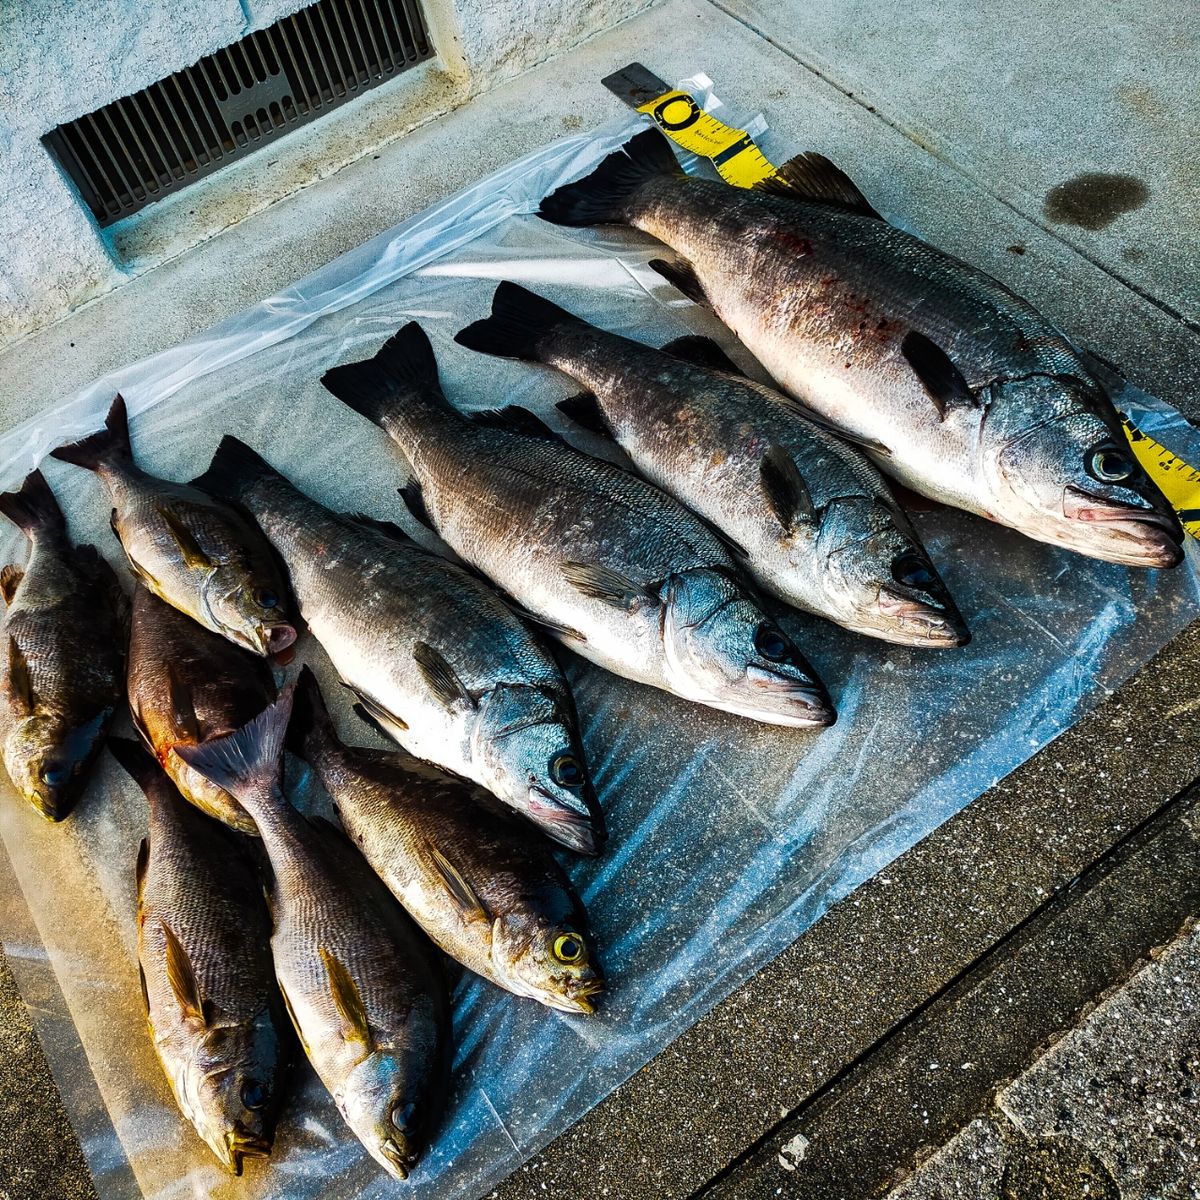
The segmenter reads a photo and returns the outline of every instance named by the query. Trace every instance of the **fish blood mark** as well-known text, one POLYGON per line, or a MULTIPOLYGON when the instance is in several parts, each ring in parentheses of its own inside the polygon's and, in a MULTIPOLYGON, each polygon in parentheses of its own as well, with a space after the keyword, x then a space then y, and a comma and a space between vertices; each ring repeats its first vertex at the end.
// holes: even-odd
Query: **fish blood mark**
POLYGON ((1043 209, 1047 218, 1056 224, 1069 224, 1091 230, 1099 230, 1111 224, 1123 213, 1135 210, 1143 205, 1150 196, 1149 189, 1143 181, 1132 175, 1089 172, 1081 174, 1050 189, 1045 198, 1043 209))

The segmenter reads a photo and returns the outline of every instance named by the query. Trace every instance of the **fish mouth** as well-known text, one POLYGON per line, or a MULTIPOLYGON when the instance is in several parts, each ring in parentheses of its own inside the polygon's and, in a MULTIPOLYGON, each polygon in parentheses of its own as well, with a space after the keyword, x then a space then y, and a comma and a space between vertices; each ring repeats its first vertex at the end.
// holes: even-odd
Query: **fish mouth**
POLYGON ((418 1155, 409 1149, 405 1138, 403 1148, 396 1138, 386 1138, 379 1146, 380 1153, 386 1162, 389 1173, 401 1181, 406 1180, 410 1172, 416 1164, 418 1155))
POLYGON ((1064 490, 1063 512, 1073 529, 1084 536, 1067 540, 1068 545, 1094 557, 1121 565, 1168 569, 1179 565, 1183 559, 1184 530, 1173 512, 1164 512, 1158 508, 1139 508, 1094 496, 1071 485, 1064 490))
POLYGON ((537 784, 529 787, 527 813, 551 838, 569 848, 585 855, 594 856, 598 854, 606 839, 605 831, 591 815, 566 808, 558 798, 537 784))
POLYGON ((583 981, 573 987, 569 986, 565 994, 561 993, 555 996, 552 1006, 561 1011, 593 1016, 596 1011, 595 997, 599 996, 604 990, 604 981, 599 977, 583 981))
POLYGON ((74 801, 60 797, 46 797, 34 793, 27 797, 31 805, 39 815, 49 822, 54 823, 60 823, 69 815, 74 806, 74 801))
POLYGON ((815 680, 799 680, 770 670, 752 663, 745 672, 752 689, 734 699, 718 701, 713 706, 766 723, 796 728, 824 728, 836 723, 836 712, 824 686, 815 680))
POLYGON ((291 624, 279 624, 259 630, 259 639, 264 655, 276 658, 282 666, 287 664, 294 655, 287 653, 297 640, 298 632, 291 624))
POLYGON ((960 613, 953 605, 939 606, 901 595, 887 588, 880 590, 878 612, 885 619, 875 624, 865 624, 858 630, 894 644, 930 648, 962 648, 971 642, 971 633, 960 613))
POLYGON ((269 1157, 272 1147, 272 1142, 262 1135, 256 1135, 237 1128, 226 1135, 227 1161, 230 1169, 235 1176, 242 1176, 243 1160, 248 1157, 261 1158, 269 1157))

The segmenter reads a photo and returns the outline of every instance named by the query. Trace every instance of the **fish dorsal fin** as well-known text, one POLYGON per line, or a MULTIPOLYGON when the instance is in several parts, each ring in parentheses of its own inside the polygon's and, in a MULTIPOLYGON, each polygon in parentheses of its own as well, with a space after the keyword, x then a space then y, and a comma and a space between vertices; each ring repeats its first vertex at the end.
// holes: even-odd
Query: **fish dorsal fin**
POLYGON ((964 377, 943 349, 919 331, 911 330, 901 342, 901 351, 931 398, 942 421, 953 407, 975 406, 976 399, 964 377))
POLYGON ((136 862, 135 873, 137 896, 140 905, 149 858, 149 838, 145 837, 140 841, 136 862))
POLYGON ((350 684, 345 685, 358 697, 358 703, 355 708, 361 707, 368 715, 370 719, 368 723, 373 725, 386 736, 391 736, 387 729, 388 724, 400 730, 405 730, 409 728, 408 724, 399 717, 389 712, 378 702, 371 697, 357 690, 350 684))
POLYGON ((438 650, 424 642, 416 642, 413 652, 414 660, 428 686, 441 703, 448 709, 462 705, 475 706, 474 700, 452 666, 438 650))
POLYGON ((798 155, 781 165, 775 174, 755 185, 756 190, 813 203, 832 205, 873 218, 883 220, 854 182, 839 168, 823 155, 810 151, 798 155))
POLYGON ((558 402, 556 406, 560 412, 576 425, 589 432, 611 438, 611 432, 605 420, 602 409, 595 395, 589 391, 584 391, 558 402))
POLYGON ((206 1023, 203 1002, 191 963, 182 945, 166 921, 160 920, 165 942, 166 970, 168 983, 185 1016, 195 1018, 206 1023))
POLYGON ((682 258, 673 261, 657 258, 649 261, 648 265, 684 295, 697 304, 707 304, 707 298, 702 285, 692 265, 682 258))
POLYGON ((393 522, 372 517, 364 513, 356 512, 343 514, 346 520, 352 523, 382 534, 394 540, 400 541, 406 544, 413 544, 413 539, 403 528, 393 522))
POLYGON ((181 740, 199 743, 203 737, 191 689, 179 676, 173 664, 167 664, 166 668, 168 697, 171 708, 172 723, 181 740))
POLYGON ((208 569, 215 565, 200 546, 194 535, 175 512, 166 504, 155 504, 155 509, 166 525, 181 554, 185 564, 190 569, 208 569))
POLYGON ((714 339, 699 335, 687 335, 675 339, 662 346, 662 351, 682 361, 713 370, 744 376, 745 372, 732 361, 722 348, 714 339))
POLYGON ((636 583, 614 570, 600 565, 575 562, 564 562, 561 569, 564 577, 571 586, 584 595, 622 609, 631 609, 640 601, 647 598, 658 599, 657 594, 647 587, 636 583))
POLYGON ((474 424, 482 427, 500 429, 550 441, 562 442, 562 438, 539 417, 528 409, 517 405, 510 405, 500 409, 484 410, 470 414, 470 420, 474 424))
POLYGON ((791 455, 778 445, 772 445, 767 450, 760 464, 760 477, 767 502, 783 529, 789 533, 793 532, 798 522, 812 522, 815 518, 815 510, 810 492, 791 455))
POLYGON ((488 914, 485 906, 462 874, 434 843, 428 843, 429 856, 439 876, 466 919, 488 919, 488 914))
POLYGON ((331 997, 344 1026, 343 1033, 345 1040, 370 1045, 371 1039, 368 1016, 359 989, 346 968, 332 952, 322 946, 318 948, 321 960, 326 969, 331 997))
POLYGON ((436 531, 425 505, 420 483, 413 477, 402 487, 398 491, 405 505, 412 516, 417 522, 432 532, 436 531))
POLYGON ((27 713, 33 712, 36 704, 36 700, 26 657, 14 637, 10 633, 9 640, 9 678, 10 692, 17 705, 27 713))
POLYGON ((8 564, 0 572, 0 592, 6 605, 11 605, 16 592, 24 576, 24 569, 14 564, 8 564))

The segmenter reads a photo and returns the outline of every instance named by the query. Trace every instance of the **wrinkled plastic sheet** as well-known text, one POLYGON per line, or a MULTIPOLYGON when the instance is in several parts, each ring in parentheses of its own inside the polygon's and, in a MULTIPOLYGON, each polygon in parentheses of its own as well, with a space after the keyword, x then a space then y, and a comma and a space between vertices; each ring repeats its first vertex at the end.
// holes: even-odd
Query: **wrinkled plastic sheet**
MULTIPOLYGON (((579 1117, 857 886, 1047 743, 1160 649, 1197 612, 1197 546, 1175 573, 1132 572, 1047 547, 958 512, 919 516, 920 530, 975 633, 965 651, 919 652, 858 638, 808 618, 794 631, 838 701, 839 723, 822 733, 783 730, 739 720, 633 684, 568 657, 584 738, 612 835, 605 855, 569 865, 591 914, 611 986, 596 1018, 558 1015, 468 976, 455 995, 456 1086, 442 1134, 412 1180, 426 1198, 476 1197, 579 1117)), ((453 332, 487 312, 496 281, 516 278, 603 326, 657 344, 689 331, 730 337, 647 268, 661 247, 633 231, 558 229, 531 216, 541 195, 587 170, 643 123, 634 115, 548 147, 444 201, 208 333, 98 381, 71 400, 0 439, 0 482, 9 489, 55 444, 97 428, 117 388, 130 401, 136 452, 147 469, 178 480, 199 474, 225 431, 249 441, 312 496, 337 509, 362 510, 412 526, 395 493, 406 469, 383 434, 341 405, 318 384, 328 366, 368 356, 403 322, 420 320, 436 346, 448 395, 464 409, 520 402, 554 418, 553 402, 578 389, 553 371, 482 357, 451 344, 453 332)), ((145 821, 144 801, 108 759, 75 816, 65 827, 49 827, 10 792, 0 807, 0 830, 12 869, 0 871, 4 942, 103 1196, 373 1197, 397 1193, 349 1133, 305 1063, 297 1068, 272 1159, 230 1180, 177 1112, 148 1040, 136 975, 134 859, 145 821)), ((78 536, 120 561, 101 487, 92 476, 51 460, 43 464, 78 536)), ((1117 399, 1141 426, 1195 462, 1200 460, 1200 435, 1163 403, 1129 389, 1117 399)), ((371 739, 349 714, 312 639, 307 647, 351 741, 371 739)), ((301 807, 322 807, 312 779, 293 762, 290 771, 301 807)), ((4 529, 6 560, 24 558, 19 535, 4 529)), ((714 108, 703 77, 688 85, 714 108)))

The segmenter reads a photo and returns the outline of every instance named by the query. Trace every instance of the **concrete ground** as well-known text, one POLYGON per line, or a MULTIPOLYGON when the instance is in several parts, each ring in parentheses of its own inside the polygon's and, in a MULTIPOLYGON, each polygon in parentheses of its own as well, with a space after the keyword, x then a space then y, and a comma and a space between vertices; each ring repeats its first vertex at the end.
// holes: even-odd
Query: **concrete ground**
MULTIPOLYGON (((867 1197, 1195 1196, 1199 1119, 1194 934, 1180 931, 1200 909, 1200 826, 1192 784, 1200 775, 1200 624, 1195 624, 1104 705, 863 887, 501 1187, 496 1197, 867 1197)), ((1083 1, 1073 6, 816 0, 665 0, 652 10, 274 206, 0 354, 0 423, 7 427, 115 366, 165 347, 248 305, 437 198, 567 130, 598 123, 619 109, 597 80, 636 59, 668 80, 705 69, 731 104, 764 110, 772 128, 767 151, 814 147, 841 163, 883 211, 1024 292, 1080 342, 1120 364, 1134 382, 1198 417, 1200 230, 1195 213, 1196 28, 1183 4, 1083 1)), ((81 1155, 65 1136, 59 1098, 15 994, 0 974, 0 1197, 86 1195, 93 1191, 81 1155)))

